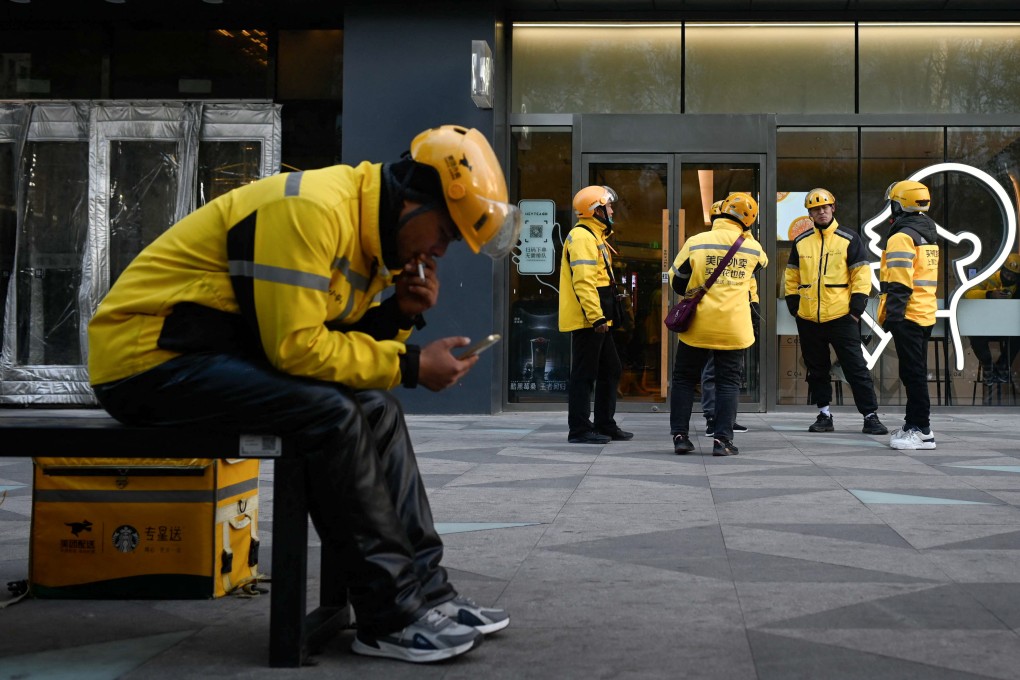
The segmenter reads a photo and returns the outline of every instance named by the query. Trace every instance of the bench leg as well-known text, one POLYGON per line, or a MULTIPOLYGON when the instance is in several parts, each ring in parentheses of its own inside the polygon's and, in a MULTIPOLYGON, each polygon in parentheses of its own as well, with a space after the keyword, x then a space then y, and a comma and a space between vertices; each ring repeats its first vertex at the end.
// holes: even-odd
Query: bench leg
POLYGON ((274 467, 274 492, 271 607, 270 636, 270 667, 298 667, 307 662, 308 653, 320 650, 327 640, 344 628, 350 627, 352 619, 346 586, 335 576, 342 573, 340 552, 329 544, 323 544, 321 552, 320 607, 307 614, 308 518, 308 504, 306 495, 305 462, 298 457, 276 459, 274 467))
POLYGON ((308 527, 308 508, 305 483, 305 463, 299 456, 276 459, 274 463, 274 491, 271 606, 270 635, 270 667, 300 667, 305 657, 306 598, 308 527))

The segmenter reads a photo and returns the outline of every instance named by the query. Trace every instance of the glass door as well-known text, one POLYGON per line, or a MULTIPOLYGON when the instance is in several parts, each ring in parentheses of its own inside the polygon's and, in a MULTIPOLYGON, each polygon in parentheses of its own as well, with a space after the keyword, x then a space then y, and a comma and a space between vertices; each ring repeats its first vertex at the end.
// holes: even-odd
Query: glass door
MULTIPOLYGON (((670 378, 676 336, 665 330, 662 321, 675 296, 668 284, 667 273, 677 252, 687 238, 711 229, 710 207, 733 191, 746 191, 760 201, 763 157, 758 155, 618 154, 582 154, 582 184, 608 184, 619 196, 614 219, 614 272, 628 296, 635 322, 614 331, 624 370, 620 386, 619 410, 667 409, 670 378)), ((757 343, 745 352, 741 397, 741 411, 763 410, 759 347, 757 343)))

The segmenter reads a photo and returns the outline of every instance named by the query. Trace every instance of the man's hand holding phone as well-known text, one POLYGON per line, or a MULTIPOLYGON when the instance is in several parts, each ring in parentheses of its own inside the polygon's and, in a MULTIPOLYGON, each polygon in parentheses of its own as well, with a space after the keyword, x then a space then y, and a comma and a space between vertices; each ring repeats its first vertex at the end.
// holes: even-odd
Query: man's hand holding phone
POLYGON ((458 355, 458 358, 463 360, 481 353, 492 346, 502 338, 499 334, 491 334, 469 346, 466 350, 458 355))

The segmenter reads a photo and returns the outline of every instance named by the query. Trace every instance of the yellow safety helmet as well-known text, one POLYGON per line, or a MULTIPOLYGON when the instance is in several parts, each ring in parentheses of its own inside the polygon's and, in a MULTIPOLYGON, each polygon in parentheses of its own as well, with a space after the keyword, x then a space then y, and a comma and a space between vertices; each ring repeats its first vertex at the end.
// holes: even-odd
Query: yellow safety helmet
POLYGON ((744 225, 744 229, 748 229, 753 225, 757 218, 758 214, 758 205, 756 201, 750 194, 742 192, 735 192, 730 194, 723 201, 720 210, 720 214, 732 216, 744 225))
POLYGON ((1020 274, 1020 254, 1015 253, 1011 253, 1007 258, 1003 265, 1003 268, 1015 274, 1020 274))
POLYGON ((808 193, 805 199, 804 205, 806 209, 827 205, 831 205, 835 206, 836 201, 832 193, 823 188, 815 188, 808 193))
POLYGON ((709 213, 711 217, 716 217, 720 215, 722 206, 724 202, 723 200, 719 200, 714 202, 711 206, 709 213))
POLYGON ((434 168, 440 177, 447 210, 467 244, 476 253, 483 253, 495 259, 505 257, 518 242, 522 220, 519 208, 508 203, 508 193, 502 169, 487 139, 478 130, 455 125, 444 125, 423 131, 412 140, 410 148, 411 159, 434 168))
POLYGON ((885 196, 886 200, 897 203, 902 211, 909 212, 925 212, 929 210, 931 198, 928 187, 918 181, 904 180, 890 184, 885 196))
POLYGON ((617 201, 618 197, 615 191, 608 186, 592 185, 583 188, 575 194, 572 203, 575 213, 578 218, 589 218, 594 216, 594 212, 597 208, 617 201))

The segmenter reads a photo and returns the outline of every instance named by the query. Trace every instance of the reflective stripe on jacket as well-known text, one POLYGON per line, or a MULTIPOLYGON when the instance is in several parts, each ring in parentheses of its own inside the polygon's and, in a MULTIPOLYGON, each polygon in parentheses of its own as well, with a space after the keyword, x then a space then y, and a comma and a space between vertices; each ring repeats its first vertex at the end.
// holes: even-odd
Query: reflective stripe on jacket
POLYGON ((605 261, 612 262, 611 252, 606 245, 605 226, 595 218, 581 218, 568 234, 565 240, 560 268, 559 305, 559 331, 565 332, 592 327, 607 315, 603 312, 597 288, 610 286, 610 277, 605 261))
POLYGON ((830 321, 852 313, 858 317, 864 312, 872 287, 868 253, 863 241, 857 234, 840 228, 837 220, 824 229, 815 228, 800 235, 792 244, 785 275, 785 295, 789 298, 800 297, 796 316, 817 323, 830 321))
POLYGON ((752 346, 754 339, 750 304, 754 272, 767 266, 768 260, 760 244, 736 222, 726 218, 714 220, 711 230, 691 237, 684 244, 674 261, 669 273, 669 279, 674 291, 681 293, 702 286, 739 236, 743 235, 745 239, 724 272, 716 280, 701 300, 691 326, 678 337, 689 346, 716 349, 742 349, 752 346))
POLYGON ((378 223, 382 165, 365 162, 356 167, 338 166, 297 173, 275 175, 224 194, 182 219, 144 249, 121 275, 99 307, 89 327, 89 367, 91 383, 99 384, 134 375, 175 357, 180 353, 158 346, 167 318, 177 306, 206 310, 211 316, 238 320, 275 368, 291 374, 341 383, 355 389, 390 388, 400 383, 399 355, 405 353, 408 331, 397 331, 393 339, 378 340, 365 333, 342 331, 376 305, 379 293, 392 284, 393 274, 383 267, 378 223))
POLYGON ((923 327, 934 325, 936 319, 937 301, 936 293, 938 281, 939 247, 929 236, 935 232, 932 226, 928 238, 909 226, 904 226, 890 235, 882 256, 880 273, 881 289, 878 313, 879 324, 908 320, 912 321, 923 327))

